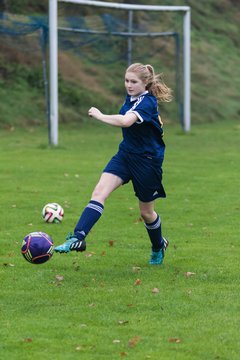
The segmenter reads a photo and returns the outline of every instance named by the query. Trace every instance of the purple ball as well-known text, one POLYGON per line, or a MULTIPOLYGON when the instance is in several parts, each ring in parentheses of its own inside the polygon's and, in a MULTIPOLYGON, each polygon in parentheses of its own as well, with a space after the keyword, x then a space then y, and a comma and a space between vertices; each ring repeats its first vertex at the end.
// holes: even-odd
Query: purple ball
POLYGON ((22 254, 25 259, 29 262, 35 264, 40 264, 44 263, 49 260, 52 256, 54 251, 54 246, 53 241, 49 235, 43 232, 33 232, 25 236, 25 237, 22 244, 21 251, 22 254))

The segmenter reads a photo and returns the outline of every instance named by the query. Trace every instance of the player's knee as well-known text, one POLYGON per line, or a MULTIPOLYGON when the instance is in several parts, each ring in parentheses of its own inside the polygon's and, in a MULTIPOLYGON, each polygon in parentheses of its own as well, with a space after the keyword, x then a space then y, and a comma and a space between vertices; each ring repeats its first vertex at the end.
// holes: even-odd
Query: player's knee
POLYGON ((140 212, 140 214, 145 223, 150 223, 154 221, 155 220, 153 220, 155 216, 155 212, 151 210, 145 209, 141 209, 140 212))

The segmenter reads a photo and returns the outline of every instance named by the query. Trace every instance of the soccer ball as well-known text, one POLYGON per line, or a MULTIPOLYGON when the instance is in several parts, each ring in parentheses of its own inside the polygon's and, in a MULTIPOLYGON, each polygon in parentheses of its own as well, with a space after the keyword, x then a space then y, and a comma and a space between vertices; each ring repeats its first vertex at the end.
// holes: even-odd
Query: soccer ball
POLYGON ((49 203, 45 205, 42 210, 42 215, 45 221, 45 222, 52 223, 58 223, 62 221, 64 215, 64 211, 62 207, 57 203, 49 203))
POLYGON ((22 244, 21 251, 22 254, 25 259, 29 262, 35 264, 41 264, 47 261, 52 257, 54 250, 54 246, 53 241, 49 235, 43 232, 32 232, 25 236, 25 237, 22 244))

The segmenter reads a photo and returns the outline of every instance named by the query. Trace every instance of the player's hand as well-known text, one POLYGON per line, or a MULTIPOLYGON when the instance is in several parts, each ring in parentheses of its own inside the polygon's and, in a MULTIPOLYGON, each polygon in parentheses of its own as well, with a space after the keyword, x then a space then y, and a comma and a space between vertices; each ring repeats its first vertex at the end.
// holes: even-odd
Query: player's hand
POLYGON ((94 107, 91 107, 88 112, 88 115, 97 119, 101 119, 100 118, 102 114, 100 110, 94 107))

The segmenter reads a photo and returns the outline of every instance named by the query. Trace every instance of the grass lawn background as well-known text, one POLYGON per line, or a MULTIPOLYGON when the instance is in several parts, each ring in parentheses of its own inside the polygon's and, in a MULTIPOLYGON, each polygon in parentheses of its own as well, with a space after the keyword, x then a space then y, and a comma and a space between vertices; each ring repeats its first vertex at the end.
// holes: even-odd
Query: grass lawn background
POLYGON ((42 265, 31 265, 24 260, 20 252, 23 237, 31 231, 44 231, 53 238, 55 245, 62 243, 68 232, 72 230, 86 204, 106 162, 116 152, 121 136, 121 130, 91 122, 74 126, 60 126, 59 148, 48 147, 47 132, 45 128, 14 129, 0 132, 0 178, 1 188, 0 267, 1 285, 0 308, 0 359, 8 359, 112 359, 184 359, 238 359, 240 351, 238 331, 239 325, 239 238, 240 191, 239 186, 240 163, 239 146, 240 126, 238 121, 228 121, 194 126, 190 134, 183 134, 178 125, 165 125, 165 140, 167 149, 164 166, 164 183, 168 198, 156 202, 156 208, 161 216, 164 234, 170 241, 164 264, 159 267, 149 266, 150 245, 144 225, 140 220, 137 201, 129 184, 117 190, 106 202, 104 214, 87 238, 88 244, 86 253, 55 254, 50 261, 42 265), (65 216, 62 224, 45 224, 41 217, 41 211, 46 202, 57 201, 65 208, 65 216))

